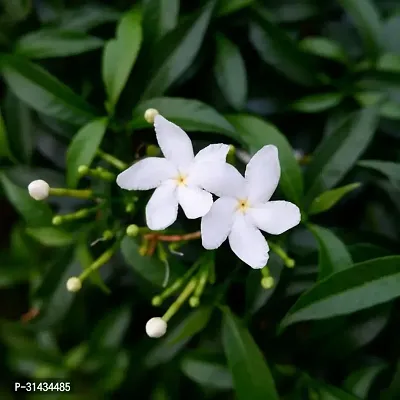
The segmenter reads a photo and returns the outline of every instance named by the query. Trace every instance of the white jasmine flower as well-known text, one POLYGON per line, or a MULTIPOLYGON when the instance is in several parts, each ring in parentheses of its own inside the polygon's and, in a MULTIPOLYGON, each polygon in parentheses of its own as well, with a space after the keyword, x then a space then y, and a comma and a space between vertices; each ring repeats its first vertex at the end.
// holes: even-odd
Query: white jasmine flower
POLYGON ((220 188, 220 197, 213 205, 209 213, 203 217, 201 222, 202 244, 207 249, 216 249, 228 238, 231 249, 241 260, 253 268, 261 268, 265 266, 268 260, 269 245, 260 231, 261 230, 271 234, 278 235, 299 224, 301 217, 299 207, 287 201, 269 201, 277 186, 280 178, 280 167, 277 148, 271 144, 264 147, 255 154, 247 165, 244 178, 234 167, 227 165, 226 180, 220 188))
POLYGON ((42 200, 46 199, 49 195, 50 187, 49 185, 46 181, 42 180, 34 180, 36 181, 32 181, 28 186, 28 189, 30 196, 36 200, 42 200))
POLYGON ((166 332, 167 328, 167 324, 163 319, 159 317, 154 317, 156 318, 152 318, 146 323, 146 327, 145 327, 147 335, 152 338, 159 338, 163 336, 166 332))
POLYGON ((207 147, 194 156, 191 140, 183 130, 160 115, 155 115, 154 124, 158 143, 165 158, 151 157, 139 161, 118 175, 117 184, 122 188, 128 190, 146 190, 156 188, 146 207, 146 218, 148 227, 153 230, 163 230, 170 226, 177 218, 178 204, 182 207, 187 218, 192 219, 204 216, 211 208, 213 201, 212 195, 208 192, 218 192, 218 188, 225 176, 225 160, 229 149, 229 145, 219 144, 214 144, 207 147))

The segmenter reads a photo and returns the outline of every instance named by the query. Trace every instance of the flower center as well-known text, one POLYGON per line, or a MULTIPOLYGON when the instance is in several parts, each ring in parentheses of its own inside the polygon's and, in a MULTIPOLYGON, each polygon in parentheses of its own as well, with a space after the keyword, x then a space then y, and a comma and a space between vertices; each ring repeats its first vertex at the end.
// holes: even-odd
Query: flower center
POLYGON ((175 179, 179 187, 180 186, 186 186, 186 180, 187 176, 182 174, 179 174, 175 179))
POLYGON ((249 206, 249 203, 247 199, 239 199, 237 208, 240 212, 245 213, 249 206))

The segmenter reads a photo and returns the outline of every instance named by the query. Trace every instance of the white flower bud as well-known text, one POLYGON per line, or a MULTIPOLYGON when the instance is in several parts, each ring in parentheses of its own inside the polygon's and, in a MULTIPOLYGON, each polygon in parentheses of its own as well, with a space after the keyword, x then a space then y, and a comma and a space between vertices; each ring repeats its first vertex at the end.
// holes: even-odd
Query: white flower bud
POLYGON ((145 111, 144 116, 145 120, 150 124, 153 124, 154 122, 155 117, 159 114, 159 111, 155 109, 151 108, 145 111))
POLYGON ((81 289, 82 285, 81 281, 79 278, 75 277, 72 277, 68 279, 66 286, 67 286, 67 290, 71 292, 77 292, 81 289))
POLYGON ((50 187, 46 181, 42 180, 36 180, 32 182, 28 185, 28 189, 30 196, 36 200, 43 200, 47 198, 49 194, 50 187))
POLYGON ((163 336, 166 332, 167 328, 167 324, 163 319, 159 317, 154 317, 156 318, 151 318, 146 324, 146 332, 149 337, 154 338, 159 338, 163 336))

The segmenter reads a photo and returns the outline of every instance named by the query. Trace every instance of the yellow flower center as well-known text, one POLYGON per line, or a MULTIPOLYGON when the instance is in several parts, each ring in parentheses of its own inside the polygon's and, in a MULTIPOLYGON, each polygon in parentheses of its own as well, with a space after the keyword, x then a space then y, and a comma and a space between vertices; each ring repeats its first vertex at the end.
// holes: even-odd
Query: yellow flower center
POLYGON ((238 204, 237 209, 243 213, 245 213, 249 206, 248 200, 246 199, 240 199, 239 201, 238 199, 238 204))
POLYGON ((177 184, 180 186, 185 186, 186 184, 186 179, 187 177, 185 175, 179 174, 178 177, 176 177, 177 184))

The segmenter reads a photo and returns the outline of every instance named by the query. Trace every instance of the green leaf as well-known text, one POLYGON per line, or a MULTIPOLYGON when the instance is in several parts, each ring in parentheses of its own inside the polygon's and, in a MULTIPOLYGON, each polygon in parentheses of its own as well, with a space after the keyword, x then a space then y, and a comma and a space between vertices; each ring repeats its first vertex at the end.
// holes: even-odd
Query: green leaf
POLYGON ((148 354, 145 361, 146 367, 151 368, 163 363, 169 362, 178 352, 182 350, 192 337, 203 329, 207 324, 211 316, 212 309, 209 307, 201 307, 193 311, 175 328, 171 331, 167 333, 166 337, 160 340, 160 341, 148 354))
POLYGON ((153 56, 149 67, 149 79, 143 92, 140 100, 144 101, 164 94, 165 92, 191 65, 199 51, 209 23, 216 0, 211 0, 198 15, 185 21, 159 41, 152 51, 153 56))
POLYGON ((35 110, 49 116, 78 125, 87 122, 95 116, 95 112, 82 98, 77 95, 69 88, 41 67, 17 55, 1 55, 0 60, 1 70, 6 83, 18 98, 26 103, 35 110))
POLYGON ((227 390, 233 387, 232 377, 230 372, 227 367, 217 363, 197 357, 190 356, 183 359, 181 365, 182 372, 190 379, 198 384, 211 389, 227 390))
POLYGON ((368 398, 369 392, 373 384, 375 379, 387 368, 387 365, 383 363, 379 363, 379 364, 368 366, 355 371, 350 375, 346 379, 344 383, 344 388, 348 391, 362 399, 368 398))
POLYGON ((387 51, 395 53, 400 54, 400 44, 397 38, 399 37, 400 33, 400 15, 397 13, 392 14, 385 22, 383 29, 382 35, 383 39, 382 38, 382 43, 384 47, 387 51))
POLYGON ((265 11, 257 6, 254 16, 255 21, 250 25, 250 40, 262 59, 267 63, 271 65, 288 78, 297 83, 308 86, 316 83, 316 73, 313 68, 309 55, 301 51, 294 40, 284 31, 272 22, 270 17, 265 11))
POLYGON ((0 176, 0 180, 3 186, 3 188, 7 197, 10 202, 29 225, 38 227, 39 226, 47 226, 51 224, 52 214, 50 207, 45 202, 37 201, 30 197, 27 188, 24 189, 16 185, 3 173, 0 176))
POLYGON ((76 187, 79 179, 78 169, 80 165, 85 165, 89 166, 92 162, 105 134, 107 128, 108 120, 107 118, 103 117, 90 122, 81 128, 74 137, 68 148, 67 155, 67 182, 70 187, 76 187))
POLYGON ((119 349, 129 326, 131 318, 131 311, 127 306, 115 310, 105 316, 95 327, 90 339, 90 346, 94 351, 101 352, 110 349, 119 349))
POLYGON ((235 129, 224 117, 211 107, 197 100, 168 97, 162 97, 149 100, 142 103, 134 110, 132 124, 133 129, 139 129, 149 127, 149 123, 144 120, 144 112, 149 108, 155 108, 166 118, 174 122, 187 131, 196 131, 222 133, 234 138, 238 137, 235 129))
POLYGON ((342 100, 344 96, 340 93, 326 93, 322 94, 319 94, 307 96, 302 98, 298 100, 292 105, 293 109, 301 112, 310 113, 315 113, 324 111, 334 107, 338 105, 342 100))
POLYGON ((281 175, 280 186, 288 199, 300 206, 303 194, 303 180, 300 168, 293 154, 293 150, 284 135, 280 132, 272 125, 256 117, 244 115, 227 116, 228 121, 233 125, 240 134, 241 141, 246 144, 251 152, 256 152, 265 145, 270 144, 277 146, 279 153, 279 158, 281 166, 281 175))
POLYGON ((5 253, 0 253, 1 259, 2 261, 0 265, 0 288, 6 289, 11 287, 22 282, 28 282, 37 272, 34 270, 37 268, 30 263, 29 264, 24 261, 14 260, 9 254, 5 253))
POLYGON ((1 0, 2 6, 7 16, 13 21, 17 22, 21 22, 28 17, 32 9, 32 0, 15 0, 13 1, 1 0))
POLYGON ((375 106, 379 108, 379 114, 383 117, 389 119, 400 120, 400 104, 387 96, 384 92, 372 91, 367 92, 360 92, 355 94, 354 97, 359 104, 364 107, 375 106))
POLYGON ((330 230, 314 225, 310 225, 309 228, 317 240, 319 247, 319 280, 324 278, 336 272, 350 268, 353 264, 352 258, 346 248, 345 244, 330 230))
POLYGON ((391 255, 392 253, 388 250, 383 247, 378 246, 368 243, 358 243, 348 247, 348 249, 354 262, 358 263, 370 260, 368 259, 378 258, 391 255))
POLYGON ((220 34, 216 38, 216 57, 214 67, 214 74, 219 87, 224 96, 227 101, 234 109, 239 110, 243 108, 245 104, 247 96, 247 77, 245 64, 238 47, 229 40, 224 35, 220 34))
POLYGON ((53 227, 42 227, 40 228, 27 228, 26 231, 30 236, 45 246, 52 247, 60 247, 69 245, 74 241, 73 236, 69 233, 61 229, 53 227))
POLYGON ((96 37, 77 32, 69 31, 63 31, 45 28, 41 30, 29 33, 19 38, 19 39, 16 43, 14 51, 17 53, 32 59, 37 59, 63 57, 76 55, 97 49, 103 46, 103 40, 96 37))
POLYGON ((217 16, 225 16, 238 11, 242 9, 250 6, 255 3, 255 0, 219 0, 216 12, 217 16))
POLYGON ((319 213, 324 212, 330 209, 334 206, 347 194, 353 191, 361 186, 361 183, 352 183, 354 184, 349 184, 338 188, 327 191, 323 193, 314 199, 310 206, 308 213, 310 215, 314 215, 319 213))
POLYGON ((180 1, 178 0, 145 0, 143 6, 143 22, 144 40, 148 43, 156 42, 167 33, 176 27, 178 22, 180 1))
POLYGON ((339 43, 333 40, 323 37, 319 37, 307 37, 303 39, 300 43, 300 48, 304 51, 317 56, 328 59, 333 60, 344 63, 346 63, 348 58, 346 53, 339 43))
POLYGON ((223 308, 224 312, 222 326, 222 340, 224 349, 227 359, 229 368, 232 374, 235 393, 238 400, 246 400, 250 399, 255 400, 277 400, 279 399, 271 373, 263 355, 252 337, 248 331, 242 324, 231 312, 228 308, 223 308))
POLYGON ((82 4, 75 8, 71 9, 64 9, 60 14, 61 20, 58 25, 60 29, 67 31, 86 32, 96 27, 108 22, 112 22, 116 20, 120 17, 120 12, 117 11, 107 6, 100 4, 93 3, 91 4, 82 4))
MULTIPOLYGON (((135 240, 126 236, 121 243, 121 250, 126 262, 141 276, 148 281, 157 286, 162 286, 165 276, 165 265, 158 259, 154 257, 144 256, 140 255, 139 250, 139 246, 135 240)), ((173 281, 178 278, 183 270, 180 264, 170 264, 170 281, 173 281)))
POLYGON ((329 136, 325 138, 314 152, 312 160, 306 172, 305 180, 308 187, 307 198, 310 203, 317 195, 336 185, 353 166, 366 149, 373 137, 377 127, 378 121, 378 113, 376 107, 370 107, 349 115, 342 123, 335 127, 335 129, 329 136))
POLYGON ((281 324, 281 330, 296 322, 329 318, 348 314, 390 301, 400 296, 400 274, 399 270, 400 256, 391 256, 371 260, 357 264, 350 268, 333 274, 318 282, 310 290, 303 294, 287 314, 281 324))
POLYGON ((102 71, 102 75, 108 98, 107 107, 111 112, 114 108, 127 81, 138 54, 142 41, 141 13, 136 8, 124 14, 117 27, 116 38, 109 41, 105 46, 103 54, 102 71))
POLYGON ((374 3, 370 0, 339 0, 339 2, 353 20, 356 27, 357 28, 362 39, 366 50, 372 59, 376 59, 381 49, 382 27, 380 17, 374 3))
POLYGON ((4 121, 3 116, 0 109, 0 158, 6 158, 13 162, 17 162, 16 161, 10 149, 7 130, 4 121))
POLYGON ((395 187, 400 187, 400 163, 396 163, 387 161, 373 160, 363 160, 358 163, 359 166, 377 171, 382 174, 386 176, 391 182, 395 187))
POLYGON ((341 389, 313 379, 308 378, 309 387, 318 393, 318 399, 323 400, 361 400, 350 393, 348 393, 341 389))
POLYGON ((36 127, 33 121, 32 110, 27 105, 22 102, 10 91, 8 91, 5 97, 4 106, 4 121, 6 125, 10 150, 17 160, 23 163, 30 163, 33 152, 36 145, 36 127))

